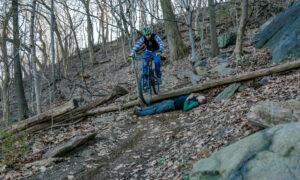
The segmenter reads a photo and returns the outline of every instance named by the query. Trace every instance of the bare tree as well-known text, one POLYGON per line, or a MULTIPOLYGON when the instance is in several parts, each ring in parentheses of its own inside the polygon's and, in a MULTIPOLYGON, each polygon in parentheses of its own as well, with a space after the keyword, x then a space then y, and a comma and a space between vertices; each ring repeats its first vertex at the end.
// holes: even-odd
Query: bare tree
POLYGON ((55 104, 55 95, 56 89, 55 66, 55 46, 54 33, 54 29, 56 25, 55 25, 54 8, 54 0, 51 0, 51 24, 50 29, 51 33, 50 31, 51 41, 51 56, 52 62, 51 60, 52 68, 52 78, 53 94, 52 96, 54 104, 55 104))
POLYGON ((237 60, 239 60, 240 59, 243 52, 242 47, 243 40, 245 29, 248 17, 248 0, 242 0, 241 7, 242 5, 242 14, 240 18, 240 21, 238 29, 237 36, 236 44, 234 52, 236 56, 237 60))
POLYGON ((18 105, 18 110, 19 120, 21 120, 26 119, 29 115, 29 111, 26 100, 25 95, 22 79, 22 72, 21 67, 19 50, 20 50, 19 28, 18 11, 18 0, 12 0, 13 22, 13 53, 14 67, 14 71, 15 87, 18 105))
POLYGON ((187 49, 183 42, 181 35, 179 31, 178 26, 175 20, 176 20, 175 17, 172 7, 171 1, 169 0, 160 0, 163 13, 165 28, 168 40, 169 47, 172 60, 175 62, 181 57, 185 55, 187 51, 187 49))
POLYGON ((9 93, 8 89, 10 78, 9 67, 9 63, 8 58, 6 41, 7 37, 7 28, 9 20, 12 14, 12 8, 10 8, 9 12, 5 14, 4 19, 2 23, 1 47, 3 66, 3 70, 2 89, 2 100, 3 118, 3 122, 5 122, 8 124, 10 112, 9 109, 9 93))
POLYGON ((70 14, 69 9, 67 5, 66 0, 62 0, 67 16, 69 21, 70 27, 72 31, 75 41, 76 47, 76 51, 81 63, 81 75, 83 80, 84 76, 84 65, 83 61, 81 57, 80 49, 78 43, 76 32, 75 28, 74 27, 72 19, 70 14))
POLYGON ((107 40, 108 34, 106 33, 108 30, 108 25, 105 26, 105 22, 107 21, 107 4, 106 0, 100 2, 99 0, 96 0, 98 7, 100 10, 101 14, 100 18, 100 22, 101 34, 99 34, 99 37, 103 38, 102 39, 103 50, 104 48, 105 50, 106 55, 107 57, 107 52, 106 43, 108 39, 107 40))
MULTIPOLYGON (((55 11, 54 7, 53 8, 53 10, 52 9, 52 0, 51 1, 51 7, 46 4, 45 0, 40 0, 40 1, 44 7, 50 11, 51 15, 51 21, 48 20, 48 17, 45 16, 40 13, 48 23, 50 26, 50 31, 51 31, 52 23, 53 25, 53 31, 55 32, 59 45, 61 53, 62 51, 62 56, 64 64, 66 65, 67 63, 67 54, 65 49, 63 45, 62 39, 57 25, 54 11, 55 11), (53 11, 53 19, 52 18, 52 11, 53 11)), ((65 66, 65 69, 67 69, 67 66, 65 66)), ((53 3, 53 7, 54 6, 54 1, 53 3)), ((49 33, 51 34, 51 32, 49 33)))
POLYGON ((208 0, 209 11, 210 17, 210 28, 211 44, 211 52, 212 50, 211 54, 213 57, 217 56, 219 53, 219 48, 217 42, 216 24, 215 9, 215 4, 214 0, 208 0))
POLYGON ((192 57, 190 61, 191 64, 195 63, 196 55, 195 43, 194 38, 194 34, 192 24, 192 12, 194 11, 194 7, 191 1, 189 0, 183 0, 182 2, 186 13, 187 19, 187 24, 189 31, 190 41, 192 49, 192 57))
POLYGON ((145 10, 145 3, 141 1, 139 1, 140 13, 140 18, 141 16, 140 21, 140 29, 142 29, 145 25, 146 27, 147 21, 147 19, 146 14, 144 8, 145 10))
POLYGON ((94 64, 95 64, 94 50, 93 48, 94 44, 93 31, 93 27, 91 19, 90 9, 89 5, 90 7, 90 0, 80 0, 84 5, 86 11, 87 23, 87 29, 88 41, 89 57, 91 63, 94 64))
POLYGON ((40 93, 39 78, 37 74, 36 59, 36 51, 34 31, 35 23, 36 2, 36 0, 32 0, 32 5, 31 3, 32 8, 31 17, 30 34, 31 48, 31 61, 33 68, 33 72, 34 86, 35 92, 36 106, 37 114, 40 114, 41 112, 41 108, 40 93))

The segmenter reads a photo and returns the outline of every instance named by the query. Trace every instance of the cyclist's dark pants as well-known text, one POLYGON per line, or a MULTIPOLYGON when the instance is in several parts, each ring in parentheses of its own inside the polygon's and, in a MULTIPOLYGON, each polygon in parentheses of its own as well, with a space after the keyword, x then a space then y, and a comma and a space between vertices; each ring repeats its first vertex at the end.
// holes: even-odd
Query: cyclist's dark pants
POLYGON ((149 107, 141 108, 140 112, 139 110, 139 115, 142 116, 155 114, 167 112, 173 110, 175 110, 174 101, 175 100, 166 100, 162 102, 149 107))
POLYGON ((146 64, 146 62, 148 62, 150 57, 152 56, 154 57, 155 71, 156 77, 161 78, 162 73, 161 72, 160 68, 161 64, 161 57, 160 55, 156 56, 155 57, 156 51, 152 52, 146 51, 143 55, 143 72, 144 74, 147 73, 146 64))

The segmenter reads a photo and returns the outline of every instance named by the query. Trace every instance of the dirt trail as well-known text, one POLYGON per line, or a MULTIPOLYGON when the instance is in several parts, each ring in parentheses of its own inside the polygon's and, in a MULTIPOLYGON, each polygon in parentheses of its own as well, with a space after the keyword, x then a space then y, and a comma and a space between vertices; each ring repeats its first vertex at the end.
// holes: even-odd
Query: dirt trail
MULTIPOLYGON (((86 145, 77 149, 70 153, 66 161, 58 164, 53 168, 43 174, 39 174, 29 179, 64 179, 73 176, 80 179, 105 179, 122 178, 126 179, 133 175, 136 166, 141 167, 147 166, 146 162, 156 154, 170 148, 170 143, 162 143, 166 137, 166 132, 171 132, 182 127, 182 123, 175 123, 179 112, 175 112, 167 116, 163 115, 143 118, 135 118, 129 121, 128 119, 116 122, 107 122, 108 124, 103 123, 101 126, 109 125, 107 129, 99 132, 95 140, 91 141, 86 145), (95 154, 87 158, 82 156, 82 152, 87 149, 97 149, 99 156, 95 154), (127 168, 125 164, 129 165, 127 168)), ((144 173, 138 171, 138 176, 140 176, 144 173)))

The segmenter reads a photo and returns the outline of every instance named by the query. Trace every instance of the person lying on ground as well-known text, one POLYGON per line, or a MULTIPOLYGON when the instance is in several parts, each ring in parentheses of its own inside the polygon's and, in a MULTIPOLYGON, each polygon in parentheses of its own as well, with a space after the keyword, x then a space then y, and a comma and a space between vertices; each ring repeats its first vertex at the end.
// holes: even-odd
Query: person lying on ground
POLYGON ((137 107, 139 106, 134 107, 134 114, 141 116, 150 115, 167 112, 169 111, 176 110, 181 110, 184 112, 186 112, 202 104, 206 103, 206 98, 203 96, 195 96, 193 93, 188 96, 181 96, 172 100, 166 100, 156 104, 152 106, 146 107, 137 107))

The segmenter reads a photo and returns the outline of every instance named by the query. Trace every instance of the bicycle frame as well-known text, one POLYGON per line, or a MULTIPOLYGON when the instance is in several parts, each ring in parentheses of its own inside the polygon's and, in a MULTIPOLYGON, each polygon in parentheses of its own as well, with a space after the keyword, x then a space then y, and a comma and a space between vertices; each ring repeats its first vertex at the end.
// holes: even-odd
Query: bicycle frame
POLYGON ((153 56, 148 58, 150 59, 144 63, 147 63, 142 65, 145 66, 146 70, 145 74, 144 71, 144 66, 143 68, 143 72, 140 78, 139 85, 139 93, 142 101, 146 104, 150 104, 152 93, 152 91, 151 86, 153 89, 154 94, 158 94, 159 88, 159 84, 158 84, 154 73, 153 66, 154 57, 153 56), (148 91, 148 93, 144 94, 145 91, 148 91))

